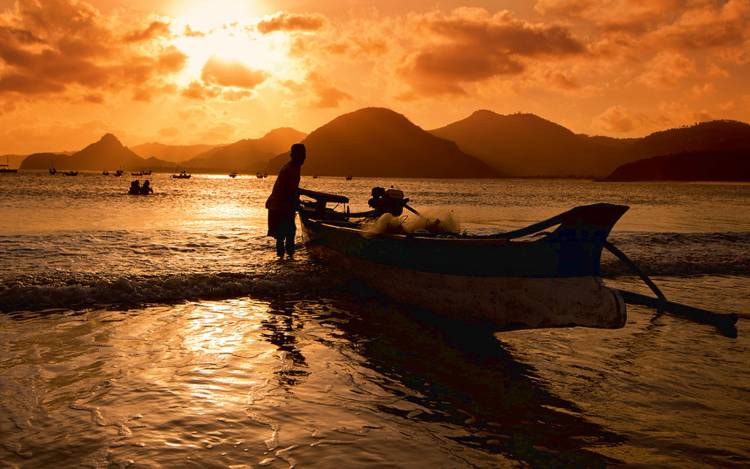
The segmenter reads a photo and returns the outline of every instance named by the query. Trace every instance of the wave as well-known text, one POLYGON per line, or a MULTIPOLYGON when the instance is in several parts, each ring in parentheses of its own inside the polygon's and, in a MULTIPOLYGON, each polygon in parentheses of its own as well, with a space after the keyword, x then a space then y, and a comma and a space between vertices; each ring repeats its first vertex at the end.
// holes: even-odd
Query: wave
POLYGON ((5 312, 57 309, 78 309, 90 307, 115 305, 125 307, 158 303, 173 303, 182 301, 204 299, 223 299, 245 296, 282 298, 320 293, 325 289, 330 289, 332 279, 331 274, 322 274, 321 267, 311 263, 294 261, 270 267, 266 270, 247 273, 232 272, 141 275, 110 277, 74 275, 46 282, 39 278, 31 279, 20 278, 4 282, 0 289, 0 311, 5 312))
MULTIPOLYGON (((330 293, 331 288, 344 284, 331 270, 307 260, 302 248, 298 260, 283 263, 273 262, 271 252, 251 243, 243 248, 237 247, 229 251, 231 256, 216 249, 200 265, 213 271, 186 271, 183 264, 174 262, 174 246, 161 245, 159 249, 148 250, 148 256, 136 256, 139 262, 152 257, 160 272, 134 271, 135 263, 113 264, 102 263, 91 272, 73 272, 64 269, 62 264, 18 272, 11 267, 18 261, 0 269, 0 312, 54 309, 75 309, 111 305, 132 306, 154 303, 172 303, 189 300, 231 298, 245 296, 264 298, 280 298, 330 293), (229 261, 236 258, 238 252, 243 259, 239 264, 229 261)), ((631 233, 614 233, 612 241, 642 268, 649 275, 662 277, 719 276, 750 276, 750 233, 631 233)), ((634 275, 629 269, 606 252, 602 259, 602 276, 609 278, 626 277, 634 275)), ((11 244, 7 252, 17 261, 24 260, 29 244, 11 244)), ((41 252, 34 252, 24 265, 39 261, 41 252)), ((63 256, 66 251, 58 246, 54 250, 57 256, 63 256)), ((90 251, 92 257, 104 261, 103 255, 90 251)), ((189 243, 201 244, 196 239, 189 243)))
MULTIPOLYGON (((721 233, 618 233, 613 235, 611 241, 616 245, 641 267, 648 275, 673 276, 680 277, 702 275, 736 275, 741 276, 750 275, 750 251, 747 247, 750 243, 750 232, 723 232, 721 233)), ((629 275, 630 271, 612 256, 605 254, 602 260, 602 273, 606 276, 629 275)))

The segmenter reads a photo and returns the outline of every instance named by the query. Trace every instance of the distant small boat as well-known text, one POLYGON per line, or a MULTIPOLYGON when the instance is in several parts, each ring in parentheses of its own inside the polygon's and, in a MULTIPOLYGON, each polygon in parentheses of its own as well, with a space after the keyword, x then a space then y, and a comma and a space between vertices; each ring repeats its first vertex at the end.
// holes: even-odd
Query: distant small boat
POLYGON ((351 180, 354 178, 351 176, 346 176, 346 180, 351 180))
POLYGON ((236 178, 238 174, 239 173, 233 172, 231 172, 228 176, 231 178, 236 178))
POLYGON ((263 173, 259 172, 255 174, 258 179, 261 179, 265 177, 265 175, 263 173))
POLYGON ((112 174, 116 177, 119 177, 123 175, 124 174, 123 170, 118 170, 120 169, 116 170, 114 174, 112 174))
POLYGON ((13 173, 17 173, 18 170, 9 168, 8 159, 7 155, 6 158, 6 163, 4 164, 0 164, 0 173, 7 173, 5 174, 13 173))
POLYGON ((55 175, 57 172, 56 168, 54 166, 49 169, 49 174, 51 175, 55 175))
POLYGON ((63 175, 68 176, 76 176, 78 175, 78 171, 65 171, 64 170, 63 175))
POLYGON ((107 176, 110 174, 109 171, 105 170, 102 173, 102 175, 107 176))
POLYGON ((189 174, 184 170, 183 170, 178 174, 174 174, 173 173, 172 178, 179 179, 187 179, 191 178, 191 174, 189 174))
POLYGON ((316 175, 311 176, 314 178, 312 179, 318 179, 318 177, 320 176, 316 175))

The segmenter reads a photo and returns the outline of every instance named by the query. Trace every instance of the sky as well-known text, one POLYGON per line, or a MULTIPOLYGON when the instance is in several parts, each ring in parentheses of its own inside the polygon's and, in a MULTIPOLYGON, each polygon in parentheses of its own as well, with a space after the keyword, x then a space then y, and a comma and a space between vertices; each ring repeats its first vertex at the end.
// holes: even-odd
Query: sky
POLYGON ((750 120, 750 0, 386 0, 376 1, 342 0, 0 0, 0 153, 77 150, 111 131, 127 146, 152 141, 174 144, 219 143, 259 137, 273 128, 288 126, 308 133, 341 114, 369 106, 384 106, 401 113, 425 129, 437 128, 486 108, 502 114, 528 111, 563 125, 576 132, 621 137, 645 135, 652 131, 713 119, 750 120))

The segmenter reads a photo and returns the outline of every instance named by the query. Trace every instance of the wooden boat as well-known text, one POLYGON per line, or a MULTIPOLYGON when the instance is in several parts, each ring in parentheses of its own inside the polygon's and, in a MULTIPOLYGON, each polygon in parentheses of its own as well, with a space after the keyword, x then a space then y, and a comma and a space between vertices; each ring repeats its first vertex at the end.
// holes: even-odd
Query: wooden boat
POLYGON ((178 174, 174 174, 173 173, 172 178, 179 179, 188 179, 192 176, 183 170, 178 174))
POLYGON ((63 174, 65 176, 76 176, 78 175, 78 171, 64 171, 63 174))
POLYGON ((238 173, 234 172, 232 172, 227 175, 231 178, 236 178, 238 175, 238 173))
POLYGON ((603 246, 612 228, 629 207, 620 205, 598 204, 577 207, 545 221, 511 232, 489 236, 414 234, 371 234, 357 214, 328 209, 326 203, 347 204, 349 198, 299 189, 300 193, 315 201, 303 201, 299 212, 310 253, 314 257, 359 278, 373 288, 400 302, 444 315, 491 323, 498 329, 580 326, 604 328, 621 328, 626 323, 626 306, 618 292, 605 286, 600 277, 600 258, 603 246), (549 233, 542 231, 555 226, 549 233))
POLYGON ((119 169, 118 170, 117 169, 113 175, 116 177, 121 177, 124 173, 124 171, 119 169))

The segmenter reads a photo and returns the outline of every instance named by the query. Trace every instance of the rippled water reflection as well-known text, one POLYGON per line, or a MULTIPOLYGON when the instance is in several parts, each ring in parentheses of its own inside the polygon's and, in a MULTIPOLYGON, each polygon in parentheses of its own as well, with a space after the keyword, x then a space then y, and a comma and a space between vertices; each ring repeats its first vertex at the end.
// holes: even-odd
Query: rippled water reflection
MULTIPOLYGON (((24 175, 0 185, 0 281, 0 416, 0 462, 11 467, 396 467, 599 466, 621 463, 674 466, 750 465, 750 378, 746 320, 740 322, 738 339, 721 338, 713 329, 636 307, 630 308, 627 327, 614 331, 571 329, 494 333, 473 325, 451 322, 396 305, 306 259, 304 249, 293 263, 276 263, 264 234, 262 200, 273 181, 198 177, 188 182, 156 178, 157 198, 131 198, 121 195, 118 180, 90 175, 76 180, 24 175)), ((628 203, 634 206, 614 235, 616 243, 646 266, 671 299, 724 311, 745 310, 750 302, 749 185, 605 185, 584 181, 397 181, 417 205, 454 210, 469 230, 514 228, 581 203, 603 201, 628 203)), ((374 181, 321 179, 305 181, 316 188, 365 197, 374 181)), ((638 289, 637 281, 605 259, 611 282, 638 289)))

